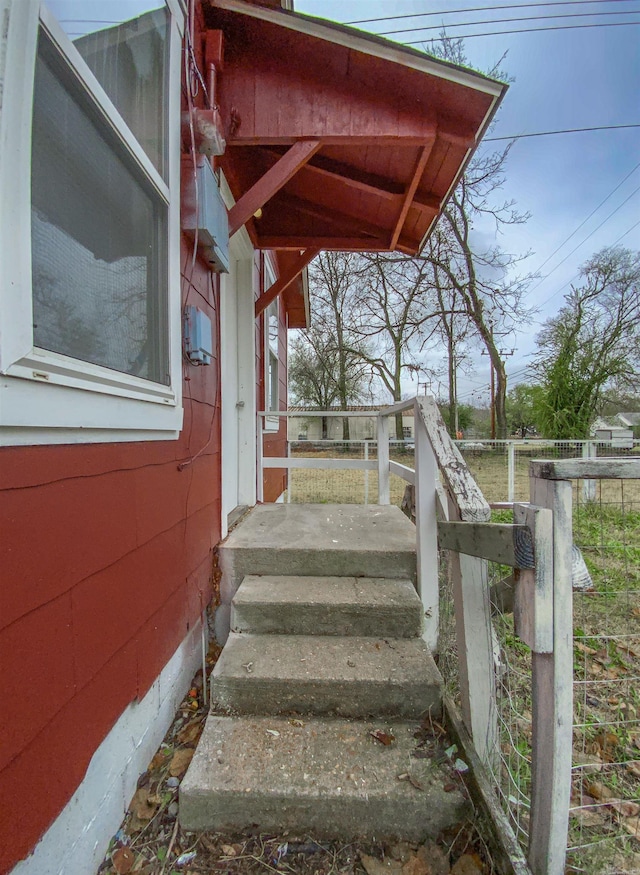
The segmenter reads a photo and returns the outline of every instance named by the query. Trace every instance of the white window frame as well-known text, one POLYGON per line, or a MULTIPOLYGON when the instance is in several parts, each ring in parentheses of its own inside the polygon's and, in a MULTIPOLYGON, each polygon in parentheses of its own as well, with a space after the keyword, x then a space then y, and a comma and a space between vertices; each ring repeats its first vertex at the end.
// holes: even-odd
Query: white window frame
MULTIPOLYGON (((264 400, 266 412, 279 409, 279 384, 280 370, 279 347, 280 303, 279 298, 275 298, 265 309, 263 314, 264 338, 264 377, 265 395, 264 400), (272 351, 269 340, 269 318, 275 312, 278 328, 278 334, 277 349, 274 355, 272 351), (273 355, 275 359, 277 394, 275 409, 272 405, 270 373, 270 363, 273 355)), ((278 431, 280 427, 280 416, 265 416, 263 429, 264 433, 273 433, 278 431)), ((265 278, 265 286, 267 290, 275 281, 275 274, 269 261, 266 257, 264 261, 265 278)))
POLYGON ((19 445, 177 439, 182 425, 182 347, 180 267, 180 123, 181 52, 185 14, 181 0, 165 0, 170 14, 168 90, 168 173, 166 182, 134 137, 99 83, 54 17, 40 0, 0 0, 0 11, 9 11, 9 26, 6 39, 0 35, 0 83, 3 87, 3 104, 0 110, 0 285, 0 445, 19 445), (42 25, 105 120, 121 141, 123 152, 132 157, 168 207, 168 305, 167 322, 170 371, 170 385, 163 385, 33 346, 33 326, 31 246, 31 138, 33 95, 38 31, 42 25))

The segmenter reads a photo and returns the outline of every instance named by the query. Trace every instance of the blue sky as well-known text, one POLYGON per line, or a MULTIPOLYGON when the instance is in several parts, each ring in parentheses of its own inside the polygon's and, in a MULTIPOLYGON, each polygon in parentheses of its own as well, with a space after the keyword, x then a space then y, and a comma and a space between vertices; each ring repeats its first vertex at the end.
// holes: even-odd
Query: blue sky
MULTIPOLYGON (((468 38, 464 46, 471 65, 487 70, 507 51, 503 68, 514 79, 490 136, 509 136, 535 132, 611 125, 640 124, 640 0, 613 0, 539 6, 514 0, 342 0, 295 0, 296 11, 344 22, 420 12, 445 12, 479 6, 483 10, 357 25, 373 32, 446 23, 451 35, 523 28, 635 21, 635 26, 599 27, 468 38), (603 12, 620 14, 461 27, 461 22, 517 17, 603 12), (485 7, 510 4, 522 9, 489 10, 485 7)), ((515 253, 534 252, 526 263, 528 270, 541 273, 541 279, 533 284, 528 301, 540 311, 515 339, 515 354, 507 362, 512 384, 527 380, 527 365, 541 321, 558 311, 570 284, 576 278, 580 264, 600 249, 616 242, 636 250, 640 245, 640 218, 640 170, 640 127, 633 129, 570 134, 517 140, 509 158, 504 196, 516 200, 519 208, 532 214, 528 224, 510 229, 499 237, 501 247, 515 253), (595 210, 594 215, 565 243, 566 238, 595 210), (597 211, 596 209, 629 173, 628 178, 597 211), (556 255, 546 260, 563 243, 556 255)), ((479 402, 488 400, 488 358, 474 357, 474 375, 458 379, 461 400, 479 402)), ((394 35, 401 42, 425 37, 424 31, 394 35)), ((434 391, 447 389, 434 383, 434 391)))

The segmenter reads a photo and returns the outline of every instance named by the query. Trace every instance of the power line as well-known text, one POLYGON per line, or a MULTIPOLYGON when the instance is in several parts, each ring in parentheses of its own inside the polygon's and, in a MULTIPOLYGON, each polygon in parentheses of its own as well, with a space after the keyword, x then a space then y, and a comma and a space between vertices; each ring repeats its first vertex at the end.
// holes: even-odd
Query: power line
MULTIPOLYGON (((584 24, 574 25, 555 25, 550 27, 517 29, 469 34, 447 34, 448 39, 462 39, 464 40, 477 37, 484 37, 526 33, 535 33, 549 31, 555 31, 579 29, 630 26, 638 26, 640 22, 621 22, 618 23, 584 24)), ((406 41, 402 41, 401 44, 410 46, 415 45, 421 45, 429 40, 421 39, 423 40, 406 41)))
POLYGON ((632 124, 610 125, 598 126, 538 132, 528 133, 510 136, 488 137, 483 138, 482 143, 490 142, 509 141, 546 136, 598 131, 640 128, 640 123, 630 123, 632 124))
MULTIPOLYGON (((536 8, 555 6, 570 6, 575 7, 579 5, 586 5, 598 2, 599 4, 603 0, 559 0, 559 2, 536 2, 520 4, 514 4, 491 6, 485 6, 419 13, 403 14, 345 22, 344 23, 348 25, 361 24, 404 19, 409 18, 419 18, 437 15, 454 14, 483 11, 491 11, 513 9, 536 8)), ((632 0, 609 0, 609 2, 632 2, 632 0)))
MULTIPOLYGON (((611 16, 630 15, 632 14, 639 15, 640 11, 625 11, 622 10, 614 12, 592 12, 566 13, 555 15, 548 15, 504 18, 490 19, 466 22, 451 22, 446 26, 457 27, 465 27, 503 23, 531 21, 544 21, 556 19, 611 16)), ((443 24, 420 27, 410 27, 388 31, 378 31, 377 35, 382 36, 386 36, 404 33, 431 30, 439 30, 443 28, 443 24)))
POLYGON ((639 220, 625 232, 619 237, 617 239, 612 245, 614 246, 630 233, 637 227, 640 225, 640 220, 639 220))
MULTIPOLYGON (((544 301, 538 307, 544 307, 550 301, 555 297, 564 289, 573 282, 579 278, 580 274, 578 273, 565 283, 544 301)), ((613 242, 610 246, 616 246, 619 242, 636 228, 640 225, 640 220, 639 220, 628 229, 613 242)), ((607 221, 606 218, 602 224, 607 221)), ((593 233, 599 228, 596 228, 593 233)), ((549 276, 550 274, 546 275, 549 276)), ((543 278, 546 279, 547 277, 543 278)))
POLYGON ((611 218, 634 196, 640 191, 640 186, 639 186, 620 204, 575 247, 541 280, 535 288, 536 288, 545 280, 550 276, 572 255, 588 240, 611 218))
MULTIPOLYGON (((616 186, 580 224, 563 241, 545 260, 537 269, 536 273, 542 269, 553 257, 589 220, 615 193, 640 166, 640 161, 616 186)), ((539 283, 531 291, 538 287, 539 283)))

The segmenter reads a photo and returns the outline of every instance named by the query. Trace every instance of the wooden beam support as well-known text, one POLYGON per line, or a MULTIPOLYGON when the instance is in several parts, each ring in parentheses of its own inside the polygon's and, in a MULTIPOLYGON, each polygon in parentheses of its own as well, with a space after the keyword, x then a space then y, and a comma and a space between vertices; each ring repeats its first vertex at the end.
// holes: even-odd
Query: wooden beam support
POLYGON ((275 250, 288 250, 297 251, 314 247, 319 249, 335 251, 388 251, 388 239, 378 239, 359 237, 348 237, 334 236, 320 237, 316 235, 305 236, 273 235, 265 235, 258 238, 259 248, 275 250))
POLYGON ((364 171, 345 163, 320 155, 304 166, 304 172, 335 180, 351 188, 389 200, 394 201, 403 196, 404 187, 401 183, 382 176, 364 171))
POLYGON ((260 208, 295 175, 298 170, 320 149, 322 143, 318 140, 300 140, 295 143, 236 203, 229 212, 229 237, 233 236, 254 214, 260 208))
POLYGON ((283 292, 296 280, 304 269, 316 255, 320 252, 320 248, 309 248, 302 251, 286 271, 257 299, 255 306, 255 314, 256 318, 283 292))
POLYGON ((281 194, 278 199, 278 209, 280 210, 284 207, 290 213, 298 212, 320 220, 326 223, 331 231, 335 232, 339 229, 350 237, 362 234, 364 239, 368 236, 375 240, 383 239, 388 232, 385 228, 372 223, 363 217, 341 212, 333 208, 292 195, 286 194, 281 194))
POLYGON ((526 524, 516 525, 482 522, 447 521, 438 523, 438 539, 441 549, 446 549, 517 568, 533 568, 533 547, 531 533, 526 524))
POLYGON ((422 178, 423 173, 435 142, 435 136, 430 144, 424 146, 420 151, 409 183, 405 190, 400 211, 393 230, 390 242, 390 249, 395 250, 410 207, 415 193, 422 178))

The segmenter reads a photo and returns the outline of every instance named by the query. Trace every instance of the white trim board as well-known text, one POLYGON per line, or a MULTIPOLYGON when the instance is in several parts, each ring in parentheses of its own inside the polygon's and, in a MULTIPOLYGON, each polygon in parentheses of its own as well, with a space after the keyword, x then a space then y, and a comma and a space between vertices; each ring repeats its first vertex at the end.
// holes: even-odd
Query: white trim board
POLYGON ((145 770, 160 744, 191 681, 201 663, 203 626, 200 620, 179 646, 144 698, 129 705, 94 754, 82 782, 66 806, 36 846, 32 854, 14 867, 10 875, 84 875, 95 872, 102 861, 110 840, 119 828, 136 788, 138 777, 145 770))

